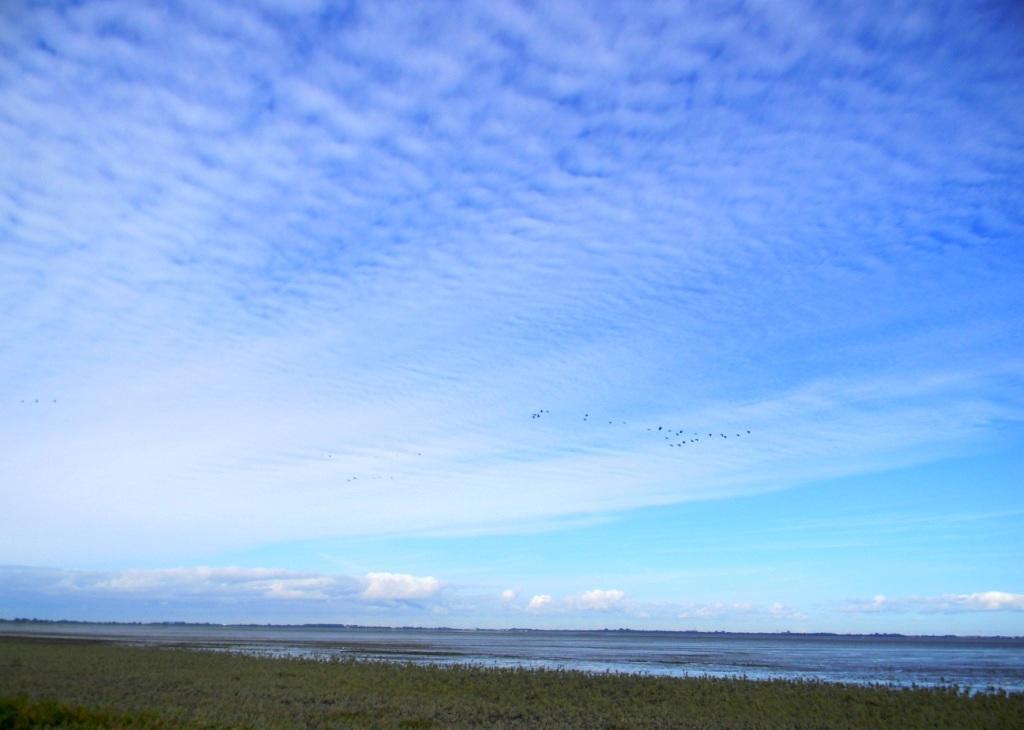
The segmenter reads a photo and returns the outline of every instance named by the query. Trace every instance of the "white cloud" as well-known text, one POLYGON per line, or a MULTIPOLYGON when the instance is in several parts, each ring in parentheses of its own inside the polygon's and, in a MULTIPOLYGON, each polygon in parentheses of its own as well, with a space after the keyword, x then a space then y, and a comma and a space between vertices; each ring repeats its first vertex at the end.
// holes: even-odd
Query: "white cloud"
POLYGON ((501 594, 501 601, 506 604, 515 601, 518 595, 517 591, 510 589, 504 589, 501 594))
POLYGON ((680 619, 711 619, 760 618, 781 619, 799 621, 806 619, 807 615, 797 607, 777 601, 767 605, 752 602, 740 601, 716 601, 704 603, 691 602, 684 605, 683 609, 675 615, 680 619))
POLYGON ((1024 610, 1024 594, 1017 594, 999 591, 988 591, 979 593, 963 594, 951 597, 953 603, 967 607, 973 607, 985 610, 1024 610))
POLYGON ((527 606, 527 610, 537 612, 535 611, 540 611, 550 606, 553 600, 550 595, 543 594, 533 595, 527 606))
POLYGON ((774 602, 769 609, 771 616, 778 619, 793 619, 800 620, 808 618, 805 614, 795 607, 787 605, 781 602, 774 602))
POLYGON ((269 581, 266 588, 266 595, 273 598, 286 599, 299 599, 303 600, 316 599, 325 599, 329 597, 333 582, 328 578, 305 578, 303 579, 285 579, 269 581))
POLYGON ((433 577, 420 577, 408 574, 399 574, 380 572, 373 572, 366 575, 366 587, 362 593, 363 597, 369 599, 418 599, 431 597, 438 593, 441 587, 440 581, 433 577))
POLYGON ((114 572, 48 571, 41 569, 25 569, 25 575, 31 578, 33 589, 47 592, 62 591, 70 594, 100 596, 109 595, 146 598, 192 597, 242 598, 251 597, 299 600, 324 600, 356 596, 359 582, 347 576, 267 568, 217 567, 202 567, 141 570, 127 570, 114 572))
POLYGON ((357 599, 368 600, 428 599, 435 596, 441 591, 442 584, 436 577, 373 571, 362 578, 341 575, 268 568, 204 567, 101 572, 24 569, 19 572, 12 568, 2 568, 5 574, 24 577, 34 590, 66 592, 72 594, 135 596, 148 598, 181 597, 209 597, 234 598, 257 597, 271 599, 307 601, 312 600, 357 599))
POLYGON ((678 614, 679 618, 688 619, 697 618, 701 619, 710 618, 716 618, 755 613, 759 608, 753 604, 745 602, 728 602, 717 601, 706 603, 688 603, 678 614))
POLYGON ((64 570, 0 565, 0 614, 92 620, 188 620, 226 622, 308 622, 376 624, 380 622, 436 624, 435 616, 450 615, 457 620, 473 610, 474 600, 460 597, 458 588, 446 591, 437 578, 391 573, 374 573, 361 577, 340 574, 270 568, 204 567, 111 571, 64 570))
POLYGON ((572 603, 580 608, 588 610, 603 611, 618 607, 625 598, 625 594, 622 590, 614 589, 603 590, 601 589, 594 589, 585 592, 574 599, 572 603))
POLYGON ((1024 594, 1019 594, 1001 591, 985 591, 965 594, 948 594, 941 596, 912 596, 900 598, 890 598, 883 595, 876 595, 872 600, 854 600, 843 603, 840 607, 842 611, 853 613, 877 613, 882 612, 905 613, 952 613, 1014 611, 1024 611, 1024 594))

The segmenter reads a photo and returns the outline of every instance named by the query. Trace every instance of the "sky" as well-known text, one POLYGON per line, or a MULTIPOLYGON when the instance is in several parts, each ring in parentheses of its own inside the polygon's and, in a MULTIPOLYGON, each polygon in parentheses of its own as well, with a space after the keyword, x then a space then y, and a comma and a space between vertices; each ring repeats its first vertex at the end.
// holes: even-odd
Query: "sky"
POLYGON ((424 626, 1024 634, 1024 306, 1024 13, 1019 3, 523 2, 13 2, 0 9, 0 618, 347 623, 424 626))

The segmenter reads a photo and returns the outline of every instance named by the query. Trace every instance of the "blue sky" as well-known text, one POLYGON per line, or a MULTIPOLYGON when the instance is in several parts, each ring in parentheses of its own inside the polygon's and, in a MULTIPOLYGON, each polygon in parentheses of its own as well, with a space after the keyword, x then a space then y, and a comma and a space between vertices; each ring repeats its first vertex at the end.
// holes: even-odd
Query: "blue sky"
POLYGON ((1018 527, 1024 514, 1024 323, 1019 292, 1024 271, 1024 16, 1016 4, 590 3, 310 3, 4 3, 0 39, 0 615, 77 618, 314 621, 467 626, 559 626, 1024 634, 1024 543, 1018 527), (670 447, 669 428, 702 440, 670 447))

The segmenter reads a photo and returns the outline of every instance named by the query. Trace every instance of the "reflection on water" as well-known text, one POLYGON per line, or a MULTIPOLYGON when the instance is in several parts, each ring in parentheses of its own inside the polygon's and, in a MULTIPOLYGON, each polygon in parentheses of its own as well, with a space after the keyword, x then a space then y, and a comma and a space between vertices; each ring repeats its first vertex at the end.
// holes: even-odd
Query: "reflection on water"
POLYGON ((181 645, 203 649, 326 659, 338 657, 440 664, 460 663, 497 667, 562 668, 598 672, 622 672, 677 676, 708 675, 726 677, 809 679, 833 682, 936 686, 955 685, 974 691, 994 689, 1024 692, 1024 639, 981 638, 715 634, 618 631, 475 631, 408 629, 379 629, 317 626, 287 627, 179 625, 36 624, 0 622, 0 635, 28 635, 100 639, 143 645, 181 645))

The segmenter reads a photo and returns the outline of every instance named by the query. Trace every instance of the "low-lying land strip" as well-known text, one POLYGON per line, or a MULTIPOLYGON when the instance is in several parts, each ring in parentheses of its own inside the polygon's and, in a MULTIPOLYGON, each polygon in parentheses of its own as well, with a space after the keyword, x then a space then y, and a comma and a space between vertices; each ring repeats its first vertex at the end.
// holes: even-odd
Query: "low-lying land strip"
POLYGON ((94 727, 444 727, 461 726, 755 728, 1024 728, 1024 695, 1000 693, 970 695, 953 689, 892 689, 806 682, 598 675, 567 671, 436 667, 393 663, 269 658, 175 648, 133 647, 96 642, 43 639, 0 638, 0 729, 60 724, 94 727))

